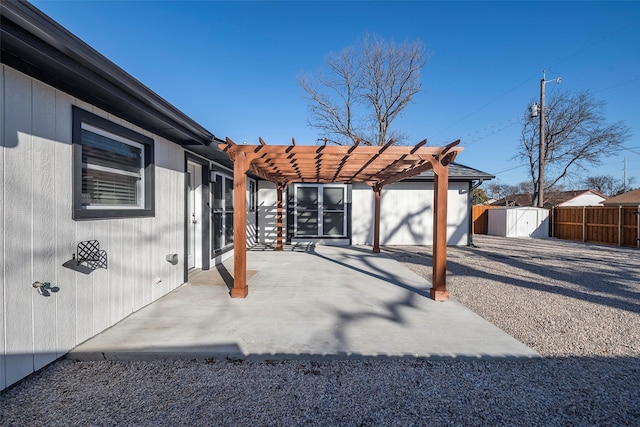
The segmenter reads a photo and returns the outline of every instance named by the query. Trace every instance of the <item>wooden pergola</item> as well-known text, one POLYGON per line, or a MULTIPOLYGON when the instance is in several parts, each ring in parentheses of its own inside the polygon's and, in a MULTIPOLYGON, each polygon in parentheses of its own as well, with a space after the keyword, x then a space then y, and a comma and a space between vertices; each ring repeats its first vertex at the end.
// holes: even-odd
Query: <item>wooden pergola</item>
POLYGON ((238 145, 226 137, 226 143, 219 144, 219 148, 228 153, 234 165, 234 283, 230 296, 244 298, 249 294, 246 279, 246 176, 248 172, 276 184, 277 192, 277 236, 276 251, 283 251, 283 191, 289 183, 365 183, 373 189, 375 195, 374 216, 374 237, 373 252, 380 253, 380 211, 381 193, 384 186, 419 174, 430 169, 434 171, 433 230, 433 264, 431 298, 440 301, 449 300, 446 285, 447 209, 448 166, 462 150, 458 140, 443 147, 426 146, 426 139, 413 146, 394 146, 392 140, 383 146, 354 145, 350 146, 330 146, 326 144, 318 146, 296 145, 294 138, 291 145, 268 145, 259 137, 259 145, 238 145))

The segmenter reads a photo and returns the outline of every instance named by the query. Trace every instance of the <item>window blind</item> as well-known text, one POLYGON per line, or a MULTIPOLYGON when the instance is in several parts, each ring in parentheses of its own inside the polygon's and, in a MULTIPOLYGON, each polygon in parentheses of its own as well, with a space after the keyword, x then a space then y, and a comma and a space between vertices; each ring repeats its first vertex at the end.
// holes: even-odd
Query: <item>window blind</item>
POLYGON ((144 153, 143 146, 134 142, 126 142, 121 138, 102 130, 83 123, 82 136, 82 202, 85 207, 94 205, 109 206, 138 207, 142 206, 144 163, 144 153))

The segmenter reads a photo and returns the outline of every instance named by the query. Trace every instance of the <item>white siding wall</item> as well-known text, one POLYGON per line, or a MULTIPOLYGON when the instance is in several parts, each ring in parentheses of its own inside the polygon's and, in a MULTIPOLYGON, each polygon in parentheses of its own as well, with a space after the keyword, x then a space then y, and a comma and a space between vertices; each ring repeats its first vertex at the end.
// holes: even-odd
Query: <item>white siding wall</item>
MULTIPOLYGON (((277 190, 275 184, 267 181, 258 181, 258 243, 266 245, 276 245, 277 237, 277 190)), ((283 239, 285 239, 286 231, 286 190, 283 194, 283 239)))
MULTIPOLYGON (((381 199, 381 245, 432 245, 433 218, 432 214, 433 194, 433 183, 421 182, 401 182, 384 187, 381 199)), ((450 182, 448 194, 448 224, 447 235, 449 245, 467 245, 469 228, 468 182, 450 182)), ((354 184, 352 192, 352 245, 373 245, 373 226, 374 194, 371 188, 364 184, 354 184)), ((259 243, 275 245, 276 233, 276 191, 275 184, 259 181, 259 243)))
MULTIPOLYGON (((383 187, 381 201, 380 245, 433 245, 433 183, 417 182, 400 182, 383 187)), ((447 241, 449 245, 466 245, 468 241, 469 222, 468 207, 468 183, 462 182, 450 182, 448 193, 447 241)), ((354 184, 352 196, 352 244, 373 245, 373 226, 374 194, 372 188, 362 184, 354 184)))
POLYGON ((566 202, 559 204, 559 206, 601 206, 600 202, 604 201, 606 199, 596 194, 590 192, 585 194, 580 195, 566 202))
POLYGON ((246 183, 246 197, 247 215, 246 220, 247 246, 250 247, 255 245, 258 243, 257 228, 257 205, 255 210, 250 209, 251 205, 251 201, 252 195, 250 191, 250 183, 257 185, 255 181, 247 176, 246 183))
POLYGON ((63 355, 77 345, 182 284, 184 265, 184 153, 180 147, 56 90, 2 64, 0 79, 0 112, 2 118, 0 192, 3 202, 0 212, 0 305, 3 313, 0 317, 0 389, 5 388, 63 355), (79 221, 72 221, 72 104, 155 139, 155 218, 79 221), (75 252, 78 241, 97 239, 108 257, 108 269, 96 269, 90 274, 79 273, 62 266, 75 252), (48 296, 40 295, 32 286, 33 281, 50 282, 55 291, 48 296), (165 260, 165 254, 178 253, 181 261, 173 266, 165 260))
POLYGON ((5 120, 4 116, 5 106, 5 97, 4 80, 5 68, 0 65, 0 199, 4 202, 0 206, 0 261, 3 263, 0 266, 0 286, 3 286, 0 290, 0 307, 3 311, 0 315, 0 390, 6 387, 6 348, 5 344, 6 338, 6 325, 5 320, 6 314, 4 292, 5 275, 4 270, 5 257, 4 242, 4 216, 5 207, 6 205, 4 195, 5 182, 4 178, 5 168, 4 154, 5 148, 5 120))

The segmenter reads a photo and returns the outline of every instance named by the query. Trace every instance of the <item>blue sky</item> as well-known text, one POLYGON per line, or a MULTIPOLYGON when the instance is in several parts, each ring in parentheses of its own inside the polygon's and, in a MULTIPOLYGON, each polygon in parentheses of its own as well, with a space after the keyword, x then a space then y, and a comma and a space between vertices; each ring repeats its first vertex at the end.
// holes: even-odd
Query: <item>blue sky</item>
POLYGON ((307 123, 307 101, 295 78, 301 72, 312 73, 324 67, 326 55, 353 44, 366 32, 399 42, 419 39, 427 46, 429 59, 422 73, 423 90, 393 126, 409 134, 414 143, 428 137, 430 145, 443 145, 460 138, 466 150, 458 156, 458 162, 494 174, 501 183, 515 184, 528 179, 526 168, 513 158, 518 147, 524 111, 538 96, 542 71, 547 69, 547 79, 562 77, 562 84, 547 83, 547 97, 555 90, 590 91, 596 100, 606 101, 605 115, 609 122, 625 121, 634 134, 624 145, 631 149, 608 154, 597 168, 579 173, 583 176, 607 174, 622 179, 624 156, 627 160, 627 173, 640 187, 640 2, 435 2, 333 1, 315 2, 116 1, 32 1, 34 5, 222 139, 227 136, 237 142, 257 143, 260 136, 269 144, 288 144, 294 136, 297 143, 314 144, 319 135, 307 123))

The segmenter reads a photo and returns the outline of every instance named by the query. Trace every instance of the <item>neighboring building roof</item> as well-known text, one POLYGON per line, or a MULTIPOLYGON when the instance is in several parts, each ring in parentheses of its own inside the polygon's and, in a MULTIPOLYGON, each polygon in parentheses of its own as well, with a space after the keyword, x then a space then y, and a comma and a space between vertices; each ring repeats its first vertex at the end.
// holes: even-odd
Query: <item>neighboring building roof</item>
MULTIPOLYGON (((495 178, 495 176, 485 172, 454 162, 449 165, 449 171, 448 176, 450 181, 461 181, 484 180, 489 180, 495 178)), ((428 170, 409 180, 434 180, 434 175, 433 170, 428 170)))
MULTIPOLYGON (((606 199, 606 196, 597 191, 588 189, 590 190, 581 190, 559 191, 549 192, 545 193, 544 207, 549 208, 561 205, 579 197, 586 195, 595 195, 606 199)), ((532 193, 523 193, 503 198, 491 204, 495 206, 532 206, 532 193)))
POLYGON ((32 5, 22 1, 3 2, 0 11, 0 54, 1 62, 30 76, 145 129, 206 156, 226 160, 227 156, 219 151, 216 145, 220 141, 209 131, 182 112, 32 5))
POLYGON ((636 189, 638 190, 633 190, 614 197, 612 197, 600 203, 606 206, 640 206, 640 189, 636 189))

